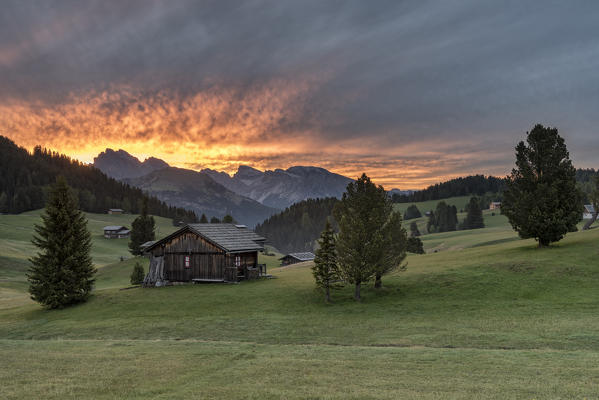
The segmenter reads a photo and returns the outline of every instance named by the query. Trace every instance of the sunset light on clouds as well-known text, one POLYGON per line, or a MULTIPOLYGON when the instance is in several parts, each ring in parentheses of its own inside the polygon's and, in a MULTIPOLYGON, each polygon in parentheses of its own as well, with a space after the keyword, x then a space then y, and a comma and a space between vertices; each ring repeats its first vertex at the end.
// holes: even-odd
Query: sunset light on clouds
POLYGON ((265 170, 301 165, 319 166, 353 178, 364 172, 387 188, 416 189, 453 177, 476 173, 505 175, 512 169, 514 145, 536 121, 557 126, 567 140, 577 167, 593 166, 598 137, 594 129, 599 95, 588 86, 599 63, 599 45, 587 34, 596 28, 593 11, 568 6, 568 12, 580 14, 574 27, 547 24, 537 32, 528 30, 533 18, 560 21, 561 7, 536 10, 522 5, 506 11, 476 2, 442 3, 424 8, 417 2, 366 5, 362 2, 350 2, 340 9, 328 2, 289 3, 275 2, 265 8, 258 3, 244 2, 236 6, 178 1, 175 5, 159 1, 114 3, 92 2, 46 2, 38 6, 14 1, 1 15, 0 35, 0 134, 29 149, 40 144, 88 163, 105 148, 123 149, 139 158, 158 157, 175 166, 196 169, 210 168, 233 173, 242 164, 265 170), (525 17, 511 23, 514 12, 525 17))

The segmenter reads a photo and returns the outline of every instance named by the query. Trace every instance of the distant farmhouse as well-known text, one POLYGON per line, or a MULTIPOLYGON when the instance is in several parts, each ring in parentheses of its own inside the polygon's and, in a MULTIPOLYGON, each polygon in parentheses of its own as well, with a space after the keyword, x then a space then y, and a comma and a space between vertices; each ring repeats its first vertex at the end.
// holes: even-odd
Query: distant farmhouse
POLYGON ((149 271, 144 282, 144 286, 158 286, 171 282, 237 282, 241 280, 254 279, 266 274, 266 269, 265 265, 258 264, 258 252, 263 251, 265 239, 243 225, 202 223, 200 224, 189 224, 168 236, 147 246, 145 251, 150 257, 150 266, 149 271))
POLYGON ((123 214, 124 212, 125 211, 119 208, 110 208, 107 213, 110 214, 123 214))
POLYGON ((123 226, 106 226, 103 228, 104 232, 104 237, 108 239, 113 239, 128 238, 130 235, 130 231, 127 227, 123 226))
POLYGON ((592 219, 594 214, 595 214, 595 209, 593 205, 585 205, 584 208, 583 215, 583 219, 588 220, 592 219))
POLYGON ((489 208, 491 210, 496 210, 501 208, 501 202, 491 202, 489 208))
POLYGON ((290 253, 281 258, 280 257, 281 265, 284 266, 289 265, 301 262, 310 261, 314 260, 315 256, 313 253, 309 252, 301 252, 299 253, 290 253))

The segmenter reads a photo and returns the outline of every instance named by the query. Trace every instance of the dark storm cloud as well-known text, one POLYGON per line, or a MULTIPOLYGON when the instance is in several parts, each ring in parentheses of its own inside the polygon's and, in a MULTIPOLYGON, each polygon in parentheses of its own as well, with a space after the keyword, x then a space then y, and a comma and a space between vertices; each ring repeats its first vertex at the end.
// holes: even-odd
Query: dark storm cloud
POLYGON ((375 148, 398 149, 397 159, 418 154, 400 154, 404 146, 464 150, 464 159, 476 151, 494 154, 493 160, 466 163, 461 167, 487 173, 507 173, 511 167, 514 145, 536 121, 559 127, 578 165, 593 166, 599 139, 595 126, 599 121, 599 5, 595 2, 459 1, 237 1, 233 2, 141 1, 22 1, 4 2, 0 20, 0 99, 29 101, 42 99, 47 104, 59 104, 77 92, 108 90, 123 84, 151 92, 168 89, 180 96, 191 95, 215 87, 234 87, 238 98, 250 97, 253 90, 276 79, 283 82, 309 84, 300 101, 290 102, 295 118, 279 118, 277 125, 280 133, 305 131, 318 135, 320 140, 333 142, 355 140, 375 148))

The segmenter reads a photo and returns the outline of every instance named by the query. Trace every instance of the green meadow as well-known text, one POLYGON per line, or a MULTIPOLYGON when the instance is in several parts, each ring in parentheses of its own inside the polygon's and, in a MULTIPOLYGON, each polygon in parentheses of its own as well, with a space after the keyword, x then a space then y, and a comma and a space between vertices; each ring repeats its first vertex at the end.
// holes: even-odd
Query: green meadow
MULTIPOLYGON (((145 258, 119 260, 120 255, 128 257, 126 240, 105 240, 101 235, 101 226, 115 224, 129 225, 134 216, 88 215, 94 236, 93 256, 98 268, 96 289, 89 302, 56 312, 44 310, 27 298, 25 275, 28 258, 34 250, 29 242, 39 212, 0 217, 0 399, 85 398, 318 399, 599 399, 599 229, 573 233, 549 249, 538 249, 533 240, 519 240, 503 216, 485 212, 486 229, 423 235, 427 255, 408 255, 406 271, 384 277, 382 290, 365 287, 361 304, 352 301, 353 287, 345 287, 333 292, 334 304, 324 304, 323 295, 314 288, 309 262, 277 269, 278 254, 262 258, 274 278, 228 285, 224 284, 186 285, 151 289, 129 288, 129 275, 136 260, 148 266, 145 258)), ((168 220, 158 219, 161 236, 175 229, 168 220)))

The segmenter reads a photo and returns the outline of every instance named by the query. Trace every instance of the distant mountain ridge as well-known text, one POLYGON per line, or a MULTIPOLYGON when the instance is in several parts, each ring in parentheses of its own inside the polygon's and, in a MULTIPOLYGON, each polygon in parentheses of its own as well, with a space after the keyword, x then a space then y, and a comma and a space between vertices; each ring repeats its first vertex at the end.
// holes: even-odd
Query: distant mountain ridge
MULTIPOLYGON (((177 182, 177 190, 168 195, 168 201, 175 205, 191 204, 191 199, 186 192, 183 176, 191 176, 186 171, 202 174, 223 187, 219 189, 210 188, 209 192, 214 193, 219 190, 227 197, 232 198, 230 192, 262 204, 273 212, 286 208, 295 203, 311 198, 341 197, 351 179, 331 172, 323 168, 308 166, 294 166, 285 170, 281 169, 262 171, 242 164, 232 177, 228 173, 205 169, 200 172, 178 168, 170 169, 169 176, 177 182)), ((151 157, 142 161, 123 150, 106 149, 94 159, 94 166, 115 179, 122 180, 139 187, 155 190, 155 185, 149 182, 159 176, 155 172, 171 168, 165 161, 151 157)), ((199 187, 191 187, 187 189, 199 197, 199 187)), ((222 215, 224 208, 212 205, 211 210, 221 210, 215 216, 222 215)), ((166 194, 151 191, 159 197, 165 199, 166 194)), ((204 199, 198 198, 198 203, 209 204, 204 199)), ((202 179, 201 183, 204 187, 210 183, 202 179)), ((230 212, 244 213, 232 207, 230 212)))
POLYGON ((284 209, 295 203, 311 198, 324 198, 333 197, 340 198, 352 179, 329 171, 323 168, 308 166, 294 166, 285 170, 281 169, 269 170, 263 172, 251 167, 242 165, 235 174, 231 176, 223 172, 207 169, 200 171, 232 191, 255 200, 267 206, 280 209, 284 209))
POLYGON ((123 179, 123 181, 133 186, 137 187, 169 204, 192 210, 198 215, 204 214, 209 218, 213 216, 221 218, 227 214, 232 215, 236 221, 252 227, 279 211, 276 209, 268 207, 256 201, 240 195, 229 190, 215 181, 207 175, 193 170, 171 167, 166 167, 140 177, 123 179))
POLYGON ((109 176, 120 180, 128 178, 137 178, 148 174, 154 171, 169 167, 165 161, 152 157, 148 158, 142 162, 137 158, 125 151, 121 149, 117 151, 107 148, 104 152, 100 153, 94 160, 93 165, 109 176))

